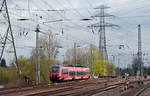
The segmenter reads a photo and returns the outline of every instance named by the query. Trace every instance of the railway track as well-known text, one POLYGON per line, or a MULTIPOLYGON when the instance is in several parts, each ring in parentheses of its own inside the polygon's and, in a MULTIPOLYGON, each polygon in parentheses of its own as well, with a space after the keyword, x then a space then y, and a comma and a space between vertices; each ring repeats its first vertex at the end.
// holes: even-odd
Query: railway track
POLYGON ((137 92, 134 96, 150 96, 150 84, 149 84, 137 92))
POLYGON ((42 84, 38 86, 33 85, 31 86, 27 86, 17 87, 5 88, 0 90, 0 95, 3 95, 11 93, 22 92, 30 90, 36 89, 40 88, 39 89, 43 87, 44 87, 48 86, 46 84, 42 84))
POLYGON ((93 82, 93 80, 82 80, 78 81, 80 80, 76 81, 65 82, 59 83, 54 83, 49 85, 47 84, 41 84, 37 86, 34 85, 30 86, 15 87, 5 88, 0 89, 0 95, 4 95, 8 94, 12 93, 10 94, 14 93, 27 91, 32 90, 38 90, 44 88, 52 88, 63 87, 64 85, 69 86, 71 86, 78 82, 85 82, 87 84, 90 82, 88 81, 93 82))
POLYGON ((11 94, 17 95, 17 94, 19 95, 28 93, 36 91, 36 92, 40 92, 48 89, 53 89, 62 87, 67 86, 71 86, 69 87, 74 86, 72 87, 76 86, 80 86, 94 84, 107 83, 108 81, 104 79, 91 79, 87 80, 82 80, 72 81, 68 82, 56 83, 49 85, 48 84, 44 85, 36 86, 24 87, 20 87, 8 88, 7 90, 7 88, 0 90, 0 95, 4 95, 9 96, 10 94, 13 95, 11 94))
MULTIPOLYGON (((24 95, 27 96, 49 96, 47 95, 54 96, 61 96, 59 95, 63 96, 61 95, 65 96, 69 95, 74 96, 83 96, 83 94, 86 96, 88 96, 90 93, 90 96, 93 94, 95 94, 98 92, 96 91, 95 90, 101 91, 101 92, 116 88, 117 87, 119 86, 117 82, 115 81, 117 80, 112 81, 114 80, 110 81, 102 81, 92 82, 94 81, 90 82, 86 82, 85 84, 85 82, 81 84, 77 84, 69 87, 66 87, 58 89, 54 90, 56 89, 51 90, 50 88, 50 90, 46 90, 34 93, 24 95), (105 84, 110 84, 106 86, 105 84), (111 83, 115 82, 114 83, 114 84, 111 83)), ((121 84, 123 83, 118 83, 121 84)))
MULTIPOLYGON (((53 96, 60 95, 62 96, 62 94, 65 95, 70 95, 75 94, 72 96, 83 96, 83 94, 86 94, 86 96, 90 96, 88 94, 95 96, 97 95, 95 94, 100 94, 106 91, 108 91, 117 88, 122 85, 124 81, 122 80, 119 81, 121 82, 118 82, 120 78, 108 79, 100 78, 102 79, 96 79, 82 80, 72 81, 68 82, 56 83, 50 85, 46 84, 45 84, 38 86, 21 87, 15 88, 9 88, 5 90, 0 90, 0 95, 10 96, 17 96, 21 95, 26 96, 46 96, 48 95, 53 96)), ((136 83, 139 82, 135 80, 131 83, 136 83)))
POLYGON ((102 84, 98 84, 101 86, 98 86, 94 84, 92 86, 92 83, 89 87, 89 85, 83 85, 83 84, 75 86, 64 87, 55 89, 44 90, 44 91, 33 93, 24 95, 27 96, 49 96, 47 95, 55 96, 59 96, 63 94, 63 96, 68 96, 66 95, 70 96, 68 95, 75 96, 83 96, 83 94, 85 95, 86 93, 86 96, 91 95, 92 95, 94 91, 95 94, 95 90, 102 91, 104 91, 112 89, 117 87, 119 86, 115 84, 111 85, 106 86, 108 87, 104 86, 104 84, 100 83, 102 84), (88 89, 88 93, 87 91, 88 89))
POLYGON ((116 85, 112 84, 114 85, 110 85, 106 87, 107 86, 98 86, 86 87, 82 87, 82 89, 79 89, 74 91, 62 93, 60 93, 53 96, 57 96, 63 94, 67 96, 71 96, 69 95, 76 96, 90 96, 94 95, 99 94, 102 92, 107 91, 118 87, 120 86, 116 85))
MULTIPOLYGON (((74 96, 99 96, 99 94, 101 94, 110 90, 114 90, 116 88, 121 88, 119 87, 125 84, 122 82, 119 83, 114 81, 114 84, 111 83, 113 82, 107 82, 108 84, 106 87, 105 85, 102 81, 101 83, 99 82, 94 83, 89 85, 84 84, 68 87, 66 87, 54 90, 46 90, 39 92, 28 94, 24 96, 71 96, 69 95, 74 96)), ((133 84, 139 82, 137 81, 132 81, 134 82, 130 82, 133 84)))

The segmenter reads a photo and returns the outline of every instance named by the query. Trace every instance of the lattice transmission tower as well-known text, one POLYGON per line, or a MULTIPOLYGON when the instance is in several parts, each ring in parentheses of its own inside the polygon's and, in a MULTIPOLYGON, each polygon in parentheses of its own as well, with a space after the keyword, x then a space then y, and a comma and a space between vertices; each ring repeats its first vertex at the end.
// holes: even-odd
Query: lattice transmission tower
MULTIPOLYGON (((5 20, 6 22, 5 26, 6 25, 6 31, 1 44, 2 44, 2 49, 0 55, 0 63, 1 61, 6 47, 6 45, 9 41, 9 44, 12 44, 13 48, 13 52, 15 57, 15 62, 18 72, 18 73, 20 77, 21 73, 18 63, 16 50, 14 38, 12 30, 10 18, 8 9, 7 2, 6 0, 1 0, 1 4, 0 11, 1 16, 0 19, 2 16, 5 20)), ((5 28, 5 27, 1 26, 4 28, 5 28)))
POLYGON ((95 24, 93 24, 87 27, 91 27, 93 30, 94 27, 99 28, 99 32, 98 30, 99 36, 99 52, 101 52, 101 56, 100 57, 102 58, 100 58, 102 61, 102 68, 103 66, 102 71, 102 76, 104 76, 104 60, 108 61, 108 55, 106 45, 106 34, 105 33, 106 27, 112 27, 117 26, 117 25, 109 23, 104 22, 106 21, 106 18, 111 17, 113 17, 113 15, 111 15, 105 12, 105 9, 111 8, 103 5, 100 6, 93 9, 99 10, 97 11, 99 12, 95 15, 90 17, 92 17, 99 18, 99 22, 95 24))
POLYGON ((106 18, 111 17, 113 17, 113 15, 111 15, 105 12, 105 9, 111 8, 103 5, 100 6, 93 9, 99 10, 97 11, 99 12, 95 15, 91 17, 94 17, 99 18, 99 22, 95 24, 93 24, 87 27, 93 27, 91 28, 95 27, 99 28, 99 32, 98 30, 99 36, 99 50, 103 51, 102 52, 102 54, 104 58, 102 59, 107 60, 108 60, 108 57, 106 45, 106 36, 105 31, 106 27, 110 27, 119 26, 114 24, 104 22, 106 21, 106 18))

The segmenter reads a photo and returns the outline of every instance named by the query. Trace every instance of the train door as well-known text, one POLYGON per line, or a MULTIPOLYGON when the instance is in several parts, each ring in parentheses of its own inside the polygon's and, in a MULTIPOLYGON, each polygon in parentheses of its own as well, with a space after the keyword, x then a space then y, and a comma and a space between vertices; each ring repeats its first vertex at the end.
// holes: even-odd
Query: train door
POLYGON ((63 79, 67 79, 68 77, 68 72, 69 74, 68 69, 62 69, 62 75, 63 79))

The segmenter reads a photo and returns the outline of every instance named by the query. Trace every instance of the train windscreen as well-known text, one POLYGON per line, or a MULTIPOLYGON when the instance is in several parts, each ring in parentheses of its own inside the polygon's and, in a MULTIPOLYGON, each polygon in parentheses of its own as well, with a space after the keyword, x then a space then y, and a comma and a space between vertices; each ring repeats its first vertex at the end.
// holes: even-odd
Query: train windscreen
POLYGON ((53 73, 59 72, 59 67, 52 67, 51 70, 51 72, 55 72, 53 73))

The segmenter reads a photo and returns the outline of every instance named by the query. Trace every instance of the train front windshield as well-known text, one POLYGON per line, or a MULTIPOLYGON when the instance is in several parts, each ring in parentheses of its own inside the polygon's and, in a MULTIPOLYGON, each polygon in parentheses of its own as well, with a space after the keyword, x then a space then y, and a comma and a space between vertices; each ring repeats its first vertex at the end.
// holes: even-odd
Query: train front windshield
POLYGON ((51 70, 51 72, 55 73, 59 72, 59 67, 52 67, 51 70))

